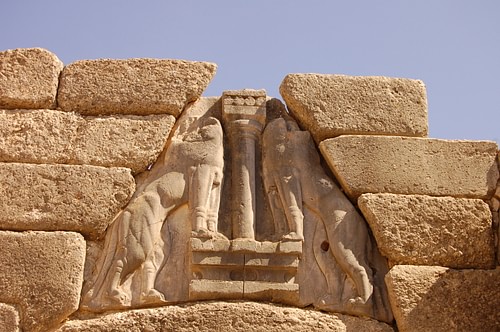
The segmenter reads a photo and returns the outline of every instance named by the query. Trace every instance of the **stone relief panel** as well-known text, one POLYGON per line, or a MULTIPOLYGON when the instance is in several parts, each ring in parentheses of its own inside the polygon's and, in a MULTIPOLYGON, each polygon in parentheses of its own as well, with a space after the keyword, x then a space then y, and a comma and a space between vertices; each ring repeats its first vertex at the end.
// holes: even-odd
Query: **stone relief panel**
POLYGON ((95 263, 92 273, 84 285, 81 308, 87 311, 101 312, 109 310, 146 307, 197 300, 240 299, 272 301, 299 306, 313 305, 324 310, 371 317, 390 323, 392 316, 383 279, 388 266, 374 245, 364 219, 323 168, 317 149, 308 131, 303 131, 289 115, 281 102, 267 97, 264 90, 225 91, 221 98, 203 98, 188 107, 177 121, 165 149, 151 169, 138 175, 136 192, 125 209, 118 214, 107 231, 102 251, 95 263))
POLYGON ((268 123, 263 135, 263 156, 264 182, 273 212, 276 229, 283 232, 283 239, 305 241, 309 250, 303 253, 303 269, 299 268, 299 282, 303 300, 316 292, 318 296, 308 298, 316 307, 331 311, 369 316, 386 321, 392 320, 383 280, 376 281, 374 272, 383 273, 388 270, 382 259, 372 260, 376 250, 372 244, 366 223, 360 214, 331 178, 325 172, 321 166, 319 155, 308 131, 301 131, 296 122, 291 119, 278 118, 268 123), (320 272, 311 279, 310 270, 319 268, 320 272), (304 224, 313 224, 308 226, 307 237, 304 237, 304 224), (317 293, 318 284, 323 284, 324 289, 317 293))
POLYGON ((118 214, 106 234, 103 252, 96 264, 92 278, 87 283, 87 288, 81 305, 88 310, 97 311, 145 306, 187 300, 186 282, 189 278, 185 258, 188 249, 186 245, 191 235, 204 237, 216 235, 223 167, 222 127, 216 118, 209 116, 191 116, 189 109, 177 122, 172 135, 164 151, 150 171, 142 174, 137 180, 137 190, 125 209, 118 214))

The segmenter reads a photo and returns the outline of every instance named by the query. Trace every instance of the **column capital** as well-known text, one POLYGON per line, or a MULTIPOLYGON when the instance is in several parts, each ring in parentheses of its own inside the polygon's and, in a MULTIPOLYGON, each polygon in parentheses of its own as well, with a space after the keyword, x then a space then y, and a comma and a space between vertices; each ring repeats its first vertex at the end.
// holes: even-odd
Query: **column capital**
POLYGON ((265 125, 266 115, 266 90, 257 90, 245 89, 243 90, 232 90, 224 91, 222 95, 222 116, 224 121, 228 124, 235 121, 242 120, 246 120, 250 123, 258 122, 262 127, 265 125))

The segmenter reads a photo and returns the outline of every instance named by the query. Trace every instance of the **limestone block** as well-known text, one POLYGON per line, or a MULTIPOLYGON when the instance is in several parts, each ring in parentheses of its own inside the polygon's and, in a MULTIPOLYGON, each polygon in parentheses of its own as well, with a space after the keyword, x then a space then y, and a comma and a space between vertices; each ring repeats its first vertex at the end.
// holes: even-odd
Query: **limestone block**
POLYGON ((10 163, 0 163, 0 192, 2 196, 0 203, 0 228, 11 230, 64 230, 80 232, 91 238, 100 237, 113 218, 128 201, 135 189, 135 182, 128 168, 106 168, 94 166, 41 165, 10 163))
POLYGON ((500 268, 493 270, 454 270, 443 267, 399 265, 392 268, 386 276, 386 283, 388 287, 391 304, 399 331, 403 332, 412 331, 500 331, 500 268))
POLYGON ((280 92, 290 110, 302 127, 309 130, 317 143, 325 139, 341 135, 364 134, 426 137, 428 132, 426 90, 422 81, 409 79, 381 77, 361 77, 338 75, 300 74, 288 74, 280 85, 280 92))
POLYGON ((19 332, 19 315, 15 307, 4 303, 0 303, 0 331, 9 332, 19 332))
POLYGON ((131 168, 134 174, 144 171, 151 164, 155 161, 163 149, 175 121, 175 117, 168 115, 132 116, 83 117, 73 113, 50 110, 0 110, 0 161, 9 162, 40 163, 85 164, 109 167, 124 167, 131 168))
POLYGON ((38 48, 29 48, 27 49, 17 49, 0 52, 0 108, 11 109, 22 109, 55 108, 56 104, 56 97, 59 81, 59 75, 63 67, 63 63, 58 59, 56 55, 44 49, 38 48))
POLYGON ((109 314, 90 319, 76 320, 71 320, 65 323, 58 331, 63 332, 76 332, 139 331, 279 331, 312 332, 334 331, 351 332, 359 331, 374 332, 390 332, 394 330, 388 325, 374 320, 343 315, 326 313, 314 310, 293 308, 269 304, 249 302, 237 302, 233 303, 221 302, 201 302, 193 304, 187 304, 162 308, 136 310, 109 314))
POLYGON ((178 116, 187 104, 198 99, 216 72, 216 64, 205 62, 193 62, 181 60, 149 59, 137 59, 119 60, 101 59, 99 60, 90 60, 78 61, 67 66, 63 69, 57 98, 60 107, 65 111, 73 111, 88 115, 109 114, 132 114, 141 115, 166 113, 178 116))
POLYGON ((364 193, 378 193, 419 194, 435 196, 450 196, 486 199, 493 194, 499 174, 496 159, 497 143, 488 141, 453 141, 449 140, 382 136, 343 136, 323 141, 319 146, 323 156, 348 195, 353 199, 364 193))
POLYGON ((492 229, 491 213, 487 204, 480 199, 470 199, 446 197, 434 197, 419 195, 371 194, 362 194, 358 200, 358 205, 370 226, 374 235, 381 253, 385 256, 394 264, 437 265, 458 268, 494 268, 495 262, 494 235, 492 229))
POLYGON ((0 236, 0 296, 0 302, 15 303, 20 312, 20 324, 23 331, 47 331, 55 327, 72 313, 78 309, 81 288, 83 281, 83 272, 86 246, 84 238, 79 234, 71 232, 26 232, 22 233, 1 231, 0 236))

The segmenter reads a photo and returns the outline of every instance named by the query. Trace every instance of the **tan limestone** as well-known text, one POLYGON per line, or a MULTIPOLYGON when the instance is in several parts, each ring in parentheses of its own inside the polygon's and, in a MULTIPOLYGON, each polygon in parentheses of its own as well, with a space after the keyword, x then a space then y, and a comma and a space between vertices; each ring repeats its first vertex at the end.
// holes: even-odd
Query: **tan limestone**
POLYGON ((85 241, 80 234, 69 232, 26 232, 22 233, 1 231, 0 236, 0 296, 0 302, 15 304, 20 312, 20 324, 23 331, 47 331, 55 327, 78 308, 83 278, 83 272, 85 256, 85 241))
POLYGON ((14 306, 2 303, 0 303, 0 331, 7 332, 19 332, 19 315, 16 308, 14 306))
POLYGON ((90 60, 78 61, 67 66, 63 69, 58 94, 58 104, 65 111, 74 111, 87 115, 118 114, 132 114, 141 115, 166 113, 178 116, 187 103, 194 101, 198 99, 216 72, 216 64, 205 62, 193 62, 181 60, 149 59, 137 59, 119 60, 102 59, 98 60, 90 60))
POLYGON ((51 110, 0 110, 0 130, 3 134, 0 138, 0 161, 9 162, 38 163, 85 164, 109 167, 124 167, 131 168, 134 174, 144 171, 151 164, 155 161, 163 149, 175 121, 174 117, 170 115, 127 116, 83 117, 74 113, 51 110))
POLYGON ((17 109, 55 108, 56 104, 56 97, 59 80, 59 75, 63 67, 63 63, 58 59, 56 55, 44 49, 38 48, 29 48, 27 49, 17 49, 0 52, 0 108, 9 109, 17 109))
POLYGON ((198 114, 199 109, 188 107, 177 122, 166 148, 151 169, 137 178, 137 189, 129 203, 116 217, 113 223, 106 232, 104 249, 96 263, 94 271, 82 295, 82 307, 90 311, 99 312, 108 310, 143 307, 187 300, 190 276, 187 255, 190 236, 205 238, 221 236, 218 232, 218 214, 224 165, 223 152, 223 131, 220 123, 215 117, 198 114))
POLYGON ((358 205, 370 226, 381 253, 385 256, 394 264, 437 265, 455 268, 493 268, 495 264, 494 234, 492 228, 491 213, 487 204, 478 199, 470 199, 446 197, 434 197, 418 195, 370 194, 362 194, 358 200, 358 205))
POLYGON ((304 74, 288 74, 280 85, 280 91, 289 109, 303 128, 308 129, 317 143, 327 138, 335 137, 340 135, 363 134, 409 136, 426 137, 428 132, 427 115, 427 104, 425 86, 422 81, 409 79, 381 77, 362 77, 338 75, 304 74))
POLYGON ((78 231, 91 238, 100 237, 115 215, 128 201, 135 189, 135 182, 128 168, 106 168, 94 166, 41 165, 10 163, 0 163, 0 192, 2 196, 0 203, 0 228, 11 230, 63 230, 78 231))
POLYGON ((65 323, 58 331, 67 332, 132 331, 246 331, 291 331, 295 332, 332 331, 352 332, 356 331, 377 332, 389 332, 394 331, 389 325, 365 318, 361 318, 338 314, 332 314, 306 309, 293 308, 269 304, 248 302, 200 302, 193 304, 187 304, 154 309, 145 309, 109 314, 90 319, 72 320, 65 323))
POLYGON ((390 300, 399 331, 403 332, 414 331, 496 331, 500 330, 500 268, 493 270, 454 270, 443 267, 426 266, 399 265, 392 268, 386 277, 390 300))
POLYGON ((418 194, 437 196, 450 196, 485 199, 493 194, 499 174, 496 158, 497 143, 488 141, 457 141, 434 139, 380 136, 368 136, 355 135, 351 136, 343 136, 323 141, 319 146, 323 156, 348 195, 353 199, 364 193, 377 193, 418 194))

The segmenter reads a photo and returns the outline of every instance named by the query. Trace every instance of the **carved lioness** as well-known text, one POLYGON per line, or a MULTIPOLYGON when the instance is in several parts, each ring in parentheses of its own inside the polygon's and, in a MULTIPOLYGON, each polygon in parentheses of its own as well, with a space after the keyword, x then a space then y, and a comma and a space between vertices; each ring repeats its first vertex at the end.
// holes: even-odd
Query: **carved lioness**
MULTIPOLYGON (((283 234, 283 240, 295 240, 299 241, 304 239, 303 229, 304 215, 304 208, 316 215, 322 222, 325 228, 329 243, 327 248, 335 258, 336 262, 351 279, 355 286, 358 295, 341 304, 335 299, 325 297, 323 306, 336 311, 358 314, 372 315, 373 274, 368 262, 371 246, 366 223, 353 205, 324 171, 321 166, 319 157, 309 132, 300 130, 296 123, 292 120, 286 121, 281 117, 270 122, 265 129, 263 136, 263 163, 264 183, 269 199, 275 201, 270 203, 275 219, 283 210, 287 224, 288 233, 283 234)), ((320 266, 323 270, 330 268, 326 266, 320 266)))
POLYGON ((155 255, 161 242, 161 231, 164 223, 175 211, 184 206, 188 206, 190 220, 186 220, 186 227, 192 228, 195 236, 209 236, 217 231, 217 223, 223 167, 223 132, 219 121, 212 117, 184 119, 184 123, 177 124, 176 133, 171 139, 164 153, 138 186, 137 190, 127 207, 118 214, 106 234, 103 254, 97 262, 92 278, 82 299, 82 307, 95 311, 141 306, 165 302, 164 294, 154 288, 156 275, 160 267, 155 260, 155 255), (132 277, 140 289, 130 286, 132 277))

